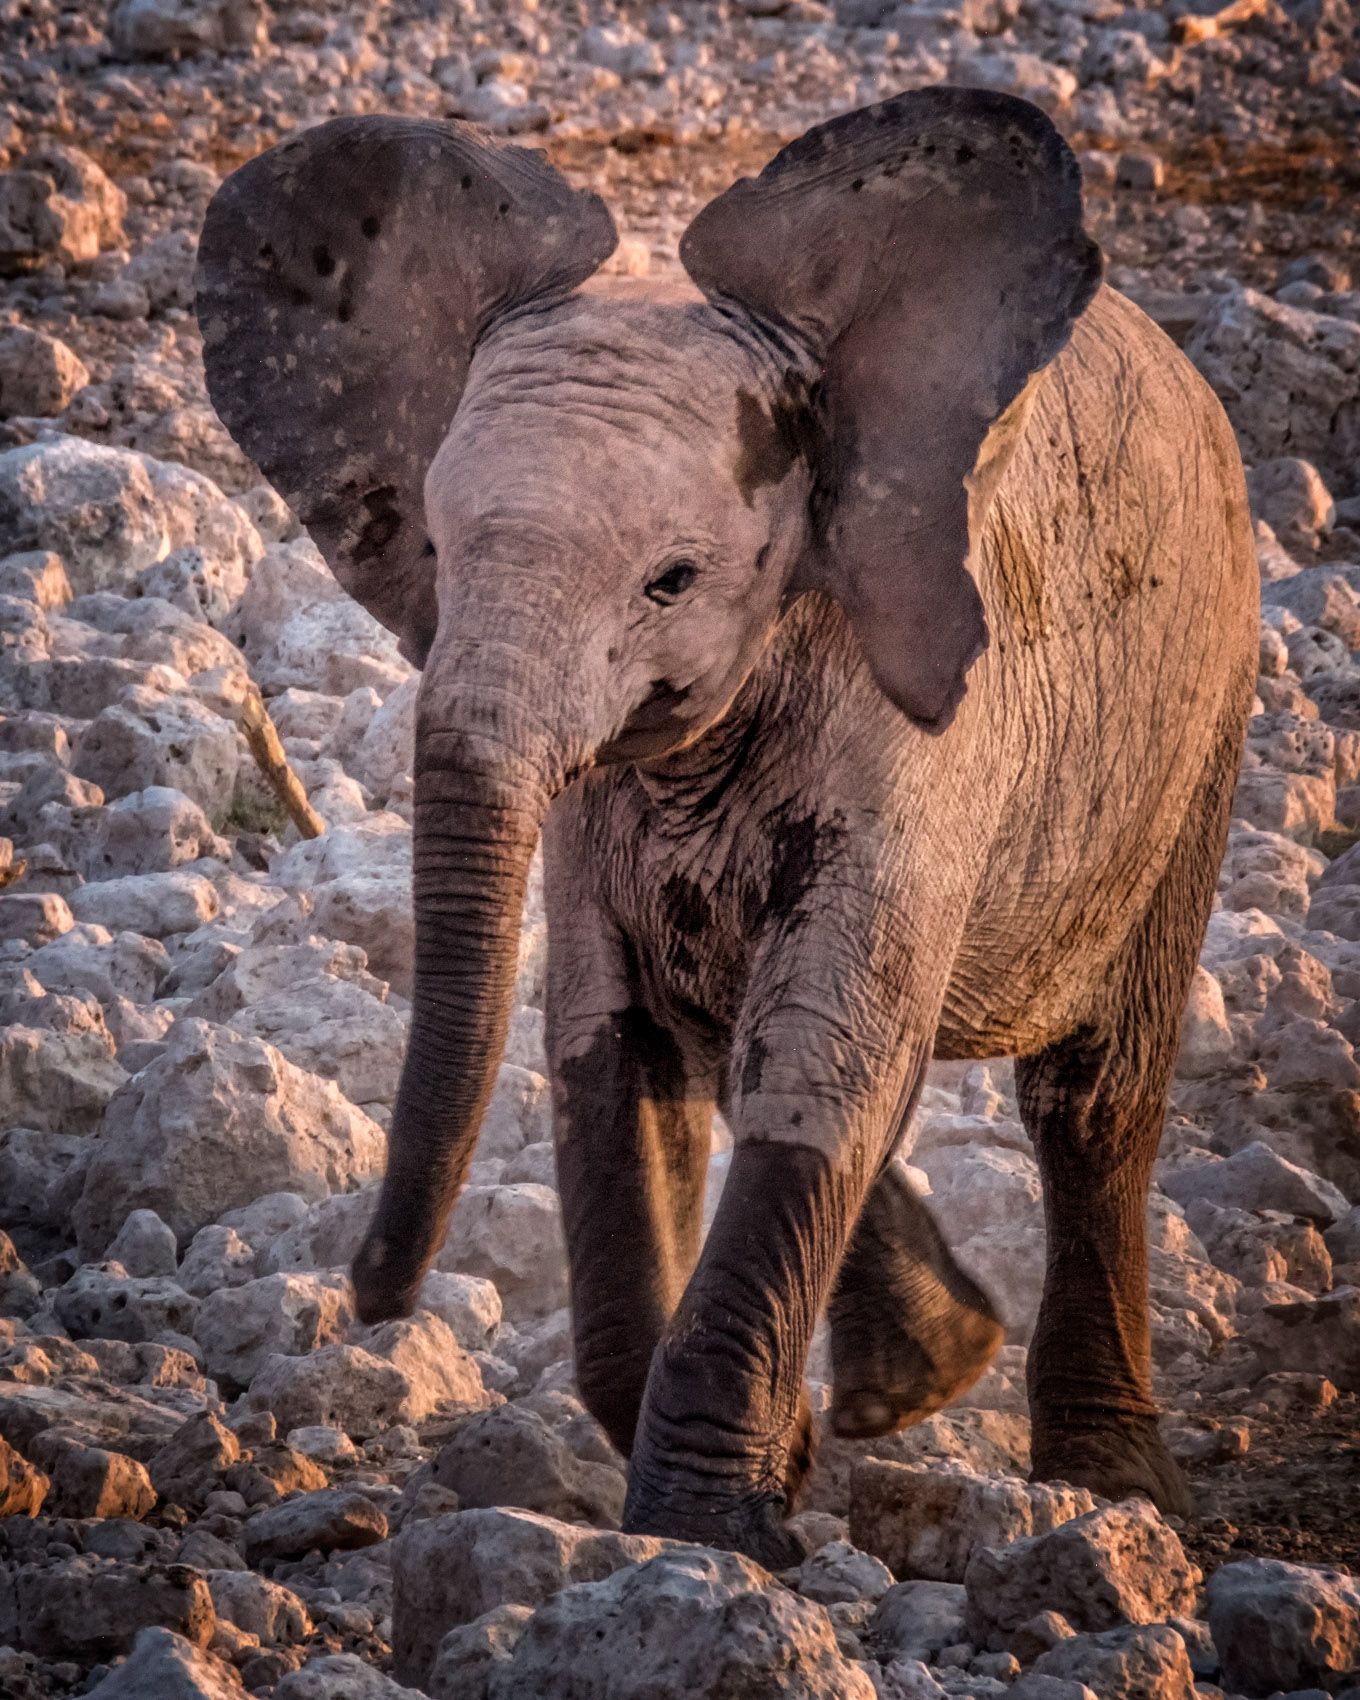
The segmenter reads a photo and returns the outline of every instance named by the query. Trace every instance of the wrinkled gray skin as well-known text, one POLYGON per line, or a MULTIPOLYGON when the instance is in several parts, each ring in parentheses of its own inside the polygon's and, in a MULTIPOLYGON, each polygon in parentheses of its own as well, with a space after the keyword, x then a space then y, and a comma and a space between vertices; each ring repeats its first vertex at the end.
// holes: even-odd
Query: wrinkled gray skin
MULTIPOLYGON (((889 1164, 929 1059, 1011 1056, 1044 1181, 1049 1267, 1030 1367, 1034 1472, 1183 1509, 1185 1487, 1157 1432, 1149 1375, 1145 1206, 1183 1005, 1215 884, 1254 669, 1256 573, 1240 465, 1222 410, 1188 364, 1136 307, 1096 282, 1069 158, 1043 118, 1006 97, 931 90, 828 126, 702 214, 681 252, 712 300, 578 286, 608 250, 597 207, 531 162, 524 225, 511 190, 486 217, 500 254, 547 244, 553 261, 510 271, 466 212, 458 277, 484 272, 440 313, 425 307, 401 227, 376 260, 342 226, 363 212, 363 171, 313 163, 296 141, 272 177, 232 179, 205 234, 200 308, 212 396, 229 426, 302 511, 342 579, 424 660, 415 749, 415 1009, 382 1200, 353 1274, 364 1318, 409 1312, 466 1170, 504 1039, 527 865, 542 828, 549 927, 547 1034, 581 1395, 631 1462, 625 1527, 739 1548, 774 1566, 797 1555, 781 1518, 808 1457, 801 1375, 815 1317, 829 1306, 838 1432, 878 1435, 933 1411, 980 1375, 1001 1335, 989 1300, 954 1263, 928 1214, 889 1164), (960 251, 1001 228, 989 177, 1005 145, 1029 186, 1001 260, 960 251), (715 1103, 735 1133, 731 1178, 701 1254, 698 1224, 715 1103), (291 230, 289 258, 236 263, 262 229, 291 230), (340 312, 329 314, 329 245, 340 251, 340 312)), ((385 206, 411 198, 414 225, 456 219, 459 160, 509 170, 460 126, 404 127, 397 139, 439 130, 457 156, 428 204, 411 154, 376 172, 385 206)))

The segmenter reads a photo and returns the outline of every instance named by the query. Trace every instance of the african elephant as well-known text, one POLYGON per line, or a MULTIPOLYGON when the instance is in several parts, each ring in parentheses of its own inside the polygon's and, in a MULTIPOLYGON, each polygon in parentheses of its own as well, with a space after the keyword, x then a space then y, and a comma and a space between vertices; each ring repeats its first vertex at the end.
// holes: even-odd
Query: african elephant
POLYGON ((1029 1368, 1034 1473, 1181 1507, 1186 1488, 1158 1433, 1150 1383, 1145 1204, 1183 1007, 1214 890, 1255 671, 1257 574, 1240 458, 1219 404, 1175 346, 1101 278, 1072 155, 1037 108, 993 92, 933 87, 817 126, 698 214, 680 248, 694 290, 585 286, 617 241, 609 212, 530 151, 492 143, 461 123, 342 117, 286 140, 229 177, 210 206, 200 252, 199 312, 211 398, 236 439, 292 503, 345 587, 393 631, 422 672, 417 711, 414 823, 415 991, 381 1202, 352 1272, 361 1317, 409 1313, 469 1163, 505 1039, 526 874, 541 831, 549 928, 547 1034, 580 1391, 630 1465, 625 1528, 733 1547, 774 1565, 798 1553, 782 1518, 808 1451, 802 1376, 814 1319, 829 1313, 838 1431, 880 1434, 932 1410, 979 1375, 999 1339, 996 1319, 890 1161, 930 1059, 1011 1056, 1044 1184, 1048 1272, 1029 1368), (701 1252, 701 1202, 715 1103, 735 1134, 730 1177, 701 1252))

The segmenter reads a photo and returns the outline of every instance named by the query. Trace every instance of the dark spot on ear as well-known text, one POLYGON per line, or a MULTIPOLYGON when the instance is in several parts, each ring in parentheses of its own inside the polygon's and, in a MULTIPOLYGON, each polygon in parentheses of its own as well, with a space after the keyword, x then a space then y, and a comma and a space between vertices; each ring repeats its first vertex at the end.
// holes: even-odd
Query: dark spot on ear
POLYGON ((373 215, 368 215, 361 220, 361 232, 369 240, 375 239, 380 233, 381 225, 379 218, 373 215))
POLYGON ((472 186, 472 177, 469 175, 464 175, 461 179, 461 188, 465 191, 470 190, 472 186))
POLYGON ((324 244, 319 244, 313 249, 312 258, 316 272, 321 276, 330 276, 335 270, 336 262, 328 247, 324 244))
POLYGON ((797 457, 798 447, 781 428, 778 420, 766 411, 759 398, 747 391, 741 389, 737 394, 737 429, 739 444, 739 456, 735 471, 736 482, 744 503, 749 507, 753 507, 755 492, 762 486, 780 484, 797 457))
POLYGON ((768 1049, 764 1041, 757 1035, 752 1037, 748 1045, 743 1063, 741 1079, 741 1091, 744 1097, 759 1091, 762 1080, 764 1063, 768 1054, 768 1049))
POLYGON ((796 1128, 802 1125, 804 1118, 802 1112, 796 1110, 791 1115, 790 1120, 791 1126, 796 1128))
POLYGON ((356 562, 364 562, 382 554, 401 527, 402 517, 396 502, 397 491, 393 485, 382 485, 371 490, 362 497, 362 506, 366 515, 355 544, 354 555, 356 562))
POLYGON ((504 201, 498 204, 498 215, 503 217, 507 215, 510 209, 510 202, 504 201))
POLYGON ((857 193, 863 190, 865 180, 861 177, 857 177, 851 182, 851 191, 857 193))
POLYGON ((347 323, 352 316, 353 306, 351 299, 343 296, 337 307, 337 317, 340 323, 347 323))
POLYGON ((975 150, 969 145, 961 142, 957 148, 955 154, 956 164, 965 165, 972 162, 976 156, 975 150))
POLYGON ((296 306, 305 306, 311 304, 312 298, 309 293, 299 287, 295 287, 291 292, 291 303, 296 306))
POLYGON ((424 543, 420 552, 422 558, 429 558, 436 555, 436 550, 432 540, 427 538, 424 543))
POLYGON ((755 562, 755 570, 757 574, 762 573, 768 561, 771 545, 767 543, 759 549, 755 562))
POLYGON ((276 252, 273 246, 270 242, 266 241, 260 247, 258 251, 259 258, 267 263, 272 263, 276 257, 276 252))

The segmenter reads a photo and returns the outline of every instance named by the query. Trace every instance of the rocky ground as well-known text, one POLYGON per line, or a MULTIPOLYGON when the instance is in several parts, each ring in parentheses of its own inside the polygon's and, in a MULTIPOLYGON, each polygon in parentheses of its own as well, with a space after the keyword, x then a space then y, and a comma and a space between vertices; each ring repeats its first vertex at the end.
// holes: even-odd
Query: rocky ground
POLYGON ((1360 121, 1360 11, 1346 0, 1190 0, 1146 9, 1120 0, 769 0, 255 4, 250 0, 0 0, 0 853, 0 1663, 3 1695, 319 1700, 1002 1696, 1031 1700, 1149 1700, 1359 1692, 1360 1424, 1360 320, 1355 131, 1360 121), (469 1186, 412 1321, 357 1328, 343 1272, 371 1203, 408 1015, 412 675, 387 635, 340 593, 289 513, 233 448, 206 404, 191 304, 195 232, 219 175, 290 128, 345 110, 461 115, 542 145, 573 178, 605 192, 624 232, 614 269, 665 274, 690 213, 811 121, 941 78, 1012 90, 1044 103, 1079 149, 1111 275, 1181 343, 1224 400, 1250 469, 1264 601, 1258 693, 1219 896, 1194 989, 1151 1211, 1155 1355, 1171 1443, 1195 1481, 1199 1514, 1183 1525, 1065 1488, 1025 1485, 1024 1359, 1043 1263, 1038 1175, 1004 1065, 935 1070, 908 1155, 955 1246, 1005 1307, 1010 1342, 966 1404, 884 1443, 823 1443, 799 1523, 810 1557, 778 1580, 741 1558, 619 1534, 621 1466, 574 1395, 540 1035, 544 922, 530 897, 514 1029, 469 1186), (324 833, 302 837, 257 762, 260 693, 324 833))

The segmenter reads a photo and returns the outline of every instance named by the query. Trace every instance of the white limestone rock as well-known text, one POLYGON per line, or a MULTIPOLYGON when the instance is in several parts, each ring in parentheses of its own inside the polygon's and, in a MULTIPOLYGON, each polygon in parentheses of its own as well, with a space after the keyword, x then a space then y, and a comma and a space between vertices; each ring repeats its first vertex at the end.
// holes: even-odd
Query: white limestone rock
POLYGON ((109 1102, 74 1216, 81 1246, 101 1253, 131 1209, 155 1208, 183 1243, 207 1223, 268 1190, 293 1190, 313 1200, 358 1184, 380 1173, 386 1151, 382 1131, 329 1084, 294 1067, 272 1047, 198 1020, 182 1020, 171 1030, 165 1050, 109 1102))

